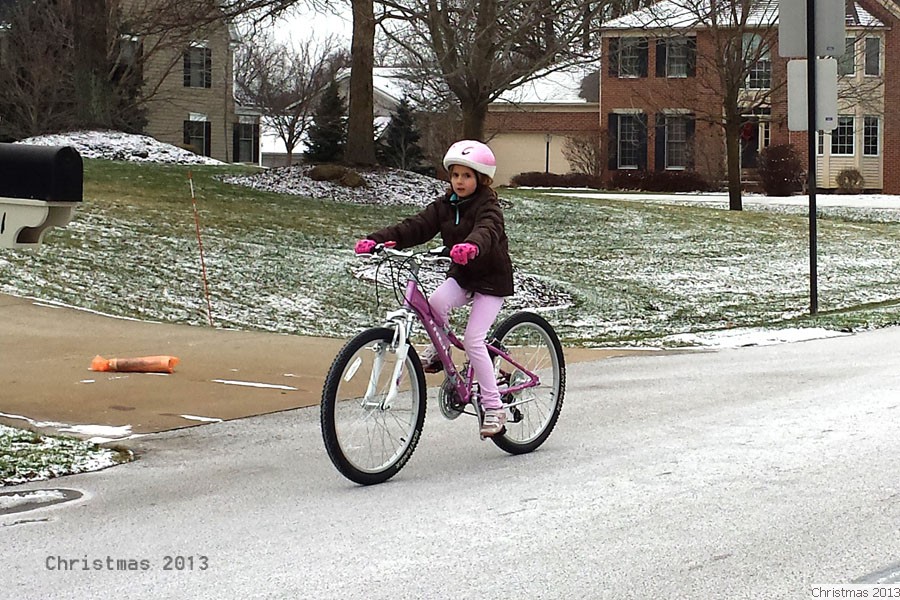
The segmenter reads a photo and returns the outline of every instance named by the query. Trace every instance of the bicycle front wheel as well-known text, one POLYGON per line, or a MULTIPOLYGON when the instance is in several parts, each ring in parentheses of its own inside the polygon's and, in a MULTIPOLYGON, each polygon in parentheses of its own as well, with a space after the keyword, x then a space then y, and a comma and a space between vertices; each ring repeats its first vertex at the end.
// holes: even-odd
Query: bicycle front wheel
POLYGON ((410 346, 400 369, 396 393, 392 399, 388 397, 398 358, 393 341, 394 331, 389 328, 374 328, 362 332, 348 342, 335 358, 325 380, 320 415, 323 438, 329 456, 335 466, 345 477, 359 484, 368 485, 384 482, 397 473, 410 458, 419 440, 424 423, 426 404, 426 389, 424 375, 420 360, 414 349, 410 346))
MULTIPOLYGON (((537 314, 526 312, 519 312, 502 321, 494 333, 494 337, 514 361, 540 378, 540 384, 511 394, 503 394, 501 398, 508 411, 508 419, 505 432, 491 438, 498 447, 512 454, 528 453, 539 447, 549 436, 556 424, 562 407, 565 390, 565 363, 562 348, 557 335, 549 323, 537 314)), ((520 368, 500 358, 495 358, 495 369, 498 373, 498 384, 502 389, 525 382, 529 379, 520 368)))

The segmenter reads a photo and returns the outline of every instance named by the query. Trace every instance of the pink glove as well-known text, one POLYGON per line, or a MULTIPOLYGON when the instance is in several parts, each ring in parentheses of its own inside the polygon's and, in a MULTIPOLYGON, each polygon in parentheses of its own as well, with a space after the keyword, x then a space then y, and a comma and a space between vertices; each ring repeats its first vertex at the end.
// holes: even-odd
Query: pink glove
POLYGON ((480 251, 476 245, 469 243, 462 243, 453 246, 450 252, 450 256, 453 261, 454 262, 460 265, 466 265, 470 260, 475 258, 480 251))
POLYGON ((371 254, 376 245, 376 241, 369 239, 360 239, 356 244, 354 249, 356 254, 371 254))

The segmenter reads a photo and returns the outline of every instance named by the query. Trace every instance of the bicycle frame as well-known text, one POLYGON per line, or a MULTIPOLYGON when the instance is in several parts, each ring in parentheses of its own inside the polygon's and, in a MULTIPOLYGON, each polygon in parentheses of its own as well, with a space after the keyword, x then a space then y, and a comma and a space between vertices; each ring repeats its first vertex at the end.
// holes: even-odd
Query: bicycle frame
MULTIPOLYGON (((419 262, 414 260, 411 265, 411 273, 406 283, 403 307, 386 315, 387 326, 394 326, 397 361, 395 365, 390 387, 383 403, 383 408, 390 408, 391 403, 397 392, 402 372, 402 368, 409 346, 409 338, 416 320, 422 325, 435 348, 443 366, 446 377, 454 387, 461 404, 475 404, 480 415, 481 409, 473 392, 474 370, 470 364, 463 375, 450 358, 452 346, 465 351, 463 344, 447 324, 439 323, 433 314, 430 304, 420 289, 416 278, 419 268, 419 262)), ((487 342, 488 352, 503 359, 527 377, 526 381, 500 389, 500 395, 513 394, 525 389, 538 386, 540 382, 538 375, 523 366, 502 349, 487 342)), ((380 357, 373 369, 372 376, 365 396, 370 398, 374 391, 381 368, 380 357)), ((526 401, 521 401, 508 404, 508 408, 526 401)))

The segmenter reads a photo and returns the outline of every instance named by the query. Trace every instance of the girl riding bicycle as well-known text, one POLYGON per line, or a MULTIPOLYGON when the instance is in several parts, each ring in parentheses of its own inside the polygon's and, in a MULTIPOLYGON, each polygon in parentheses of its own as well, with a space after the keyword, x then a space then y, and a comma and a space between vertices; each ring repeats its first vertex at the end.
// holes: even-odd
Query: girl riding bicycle
MULTIPOLYGON (((485 409, 481 435, 487 437, 501 433, 506 422, 506 412, 502 405, 493 370, 493 365, 485 344, 487 334, 500 311, 505 297, 513 294, 512 268, 503 216, 497 195, 491 187, 496 169, 496 160, 489 146, 477 141, 463 140, 453 144, 444 156, 443 165, 450 175, 450 187, 446 193, 432 202, 420 212, 394 225, 379 230, 358 241, 354 250, 359 254, 371 253, 377 243, 394 242, 399 250, 425 243, 440 233, 444 245, 451 248, 450 255, 453 264, 448 271, 448 277, 428 299, 436 322, 447 325, 450 310, 471 303, 472 308, 465 332, 463 345, 480 387, 482 404, 485 409)), ((422 357, 426 372, 437 372, 442 367, 434 348, 429 346, 422 357)))

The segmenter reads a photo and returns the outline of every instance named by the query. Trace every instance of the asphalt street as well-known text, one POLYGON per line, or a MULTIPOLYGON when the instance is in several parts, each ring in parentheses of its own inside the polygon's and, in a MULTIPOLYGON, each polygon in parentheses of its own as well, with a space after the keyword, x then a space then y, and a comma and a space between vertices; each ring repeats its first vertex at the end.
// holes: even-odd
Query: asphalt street
POLYGON ((465 598, 810 598, 813 584, 890 581, 900 561, 900 480, 897 476, 900 392, 900 328, 831 339, 712 352, 620 357, 571 365, 566 401, 558 428, 538 452, 513 458, 478 438, 473 419, 444 420, 431 404, 422 440, 409 465, 389 483, 364 489, 347 481, 331 466, 321 442, 317 408, 305 408, 153 435, 137 440, 138 461, 98 472, 21 486, 17 490, 64 488, 84 494, 74 501, 0 517, 0 560, 4 566, 0 597, 21 599, 268 598, 364 599, 465 598))

